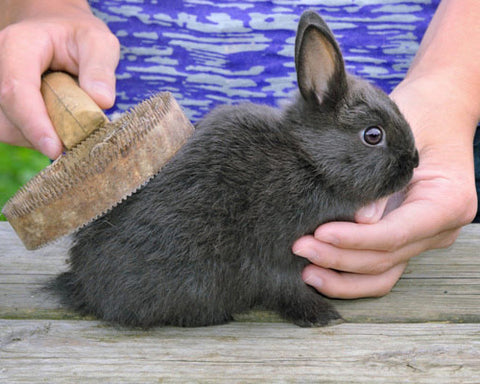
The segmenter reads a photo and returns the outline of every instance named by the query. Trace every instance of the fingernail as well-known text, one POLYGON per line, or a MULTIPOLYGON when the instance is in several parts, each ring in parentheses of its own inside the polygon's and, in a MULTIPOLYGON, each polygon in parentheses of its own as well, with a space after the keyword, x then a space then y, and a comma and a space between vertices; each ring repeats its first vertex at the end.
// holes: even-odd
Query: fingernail
POLYGON ((375 217, 378 211, 378 205, 376 202, 368 205, 359 209, 358 214, 357 212, 358 215, 368 219, 375 217))
POLYGON ((339 240, 338 237, 330 233, 323 233, 319 231, 316 231, 314 234, 315 239, 319 240, 325 243, 333 245, 337 245, 339 244, 339 240))
POLYGON ((38 148, 41 152, 52 160, 57 158, 58 156, 59 150, 57 141, 49 137, 44 137, 39 140, 38 144, 38 148))
POLYGON ((319 277, 312 274, 304 278, 304 282, 307 284, 316 288, 319 289, 321 288, 323 284, 323 280, 319 277))
POLYGON ((302 248, 298 249, 293 249, 293 253, 298 256, 306 258, 310 260, 313 259, 317 258, 317 252, 314 251, 314 250, 306 248, 302 248))
POLYGON ((88 84, 91 92, 103 97, 110 103, 114 103, 115 96, 110 86, 103 82, 95 81, 88 84))

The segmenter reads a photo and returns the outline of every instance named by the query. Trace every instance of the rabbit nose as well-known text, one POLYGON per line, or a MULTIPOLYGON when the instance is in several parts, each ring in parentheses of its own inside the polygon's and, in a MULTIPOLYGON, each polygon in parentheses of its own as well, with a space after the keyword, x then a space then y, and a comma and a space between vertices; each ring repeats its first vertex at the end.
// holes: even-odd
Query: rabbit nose
POLYGON ((417 168, 419 164, 419 154, 417 149, 415 149, 414 156, 413 155, 414 168, 417 168))

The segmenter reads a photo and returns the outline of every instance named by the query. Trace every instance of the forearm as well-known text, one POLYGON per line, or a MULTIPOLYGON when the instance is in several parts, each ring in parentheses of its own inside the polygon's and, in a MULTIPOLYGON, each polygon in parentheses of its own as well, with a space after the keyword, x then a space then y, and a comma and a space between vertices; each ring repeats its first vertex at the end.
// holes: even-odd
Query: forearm
MULTIPOLYGON (((462 196, 462 208, 446 212, 460 219, 454 222, 462 225, 469 221, 476 212, 477 199, 475 189, 473 153, 473 139, 480 116, 480 49, 480 0, 443 0, 438 9, 423 39, 419 50, 405 79, 395 89, 391 95, 411 125, 420 155, 420 166, 415 172, 412 186, 418 181, 428 186, 427 180, 451 180, 455 190, 447 190, 454 196, 462 196)), ((445 203, 446 208, 455 204, 445 203)), ((448 195, 440 198, 448 201, 448 195)))
MULTIPOLYGON (((440 5, 422 41, 421 45, 406 77, 405 82, 415 81, 425 77, 432 78, 437 77, 439 88, 439 92, 448 93, 451 108, 464 113, 475 126, 480 117, 480 0, 443 0, 440 5)), ((438 94, 434 97, 438 97, 443 101, 447 101, 438 94)))
POLYGON ((72 7, 86 11, 90 11, 89 5, 87 0, 0 0, 1 7, 0 18, 0 29, 27 18, 54 13, 58 15, 62 13, 62 11, 72 7))

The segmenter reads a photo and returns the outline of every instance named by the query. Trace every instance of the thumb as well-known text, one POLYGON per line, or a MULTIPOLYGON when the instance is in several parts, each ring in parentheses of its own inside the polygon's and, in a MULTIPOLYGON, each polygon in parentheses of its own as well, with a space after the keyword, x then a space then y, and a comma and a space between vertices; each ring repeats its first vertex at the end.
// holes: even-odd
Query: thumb
POLYGON ((365 224, 372 224, 378 222, 381 218, 385 210, 387 204, 388 198, 383 198, 376 201, 359 209, 355 214, 355 222, 365 224))
POLYGON ((112 107, 115 100, 115 70, 118 64, 120 52, 120 47, 117 38, 109 32, 102 31, 85 35, 78 43, 79 52, 79 83, 81 88, 85 90, 90 97, 98 104, 100 108, 105 109, 112 107))
POLYGON ((387 197, 381 199, 359 209, 355 214, 355 222, 365 224, 373 224, 378 222, 381 218, 385 216, 393 210, 399 207, 403 202, 405 200, 406 194, 405 190, 402 190, 391 195, 387 197))

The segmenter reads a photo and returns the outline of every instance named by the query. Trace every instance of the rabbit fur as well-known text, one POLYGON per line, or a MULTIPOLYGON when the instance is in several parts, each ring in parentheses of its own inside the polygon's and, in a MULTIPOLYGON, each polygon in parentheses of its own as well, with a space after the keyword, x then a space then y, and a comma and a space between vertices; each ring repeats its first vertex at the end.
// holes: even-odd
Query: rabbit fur
POLYGON ((393 102, 381 91, 361 80, 346 73, 342 56, 333 34, 318 14, 307 10, 300 19, 295 44, 295 62, 300 93, 282 110, 250 103, 216 108, 198 123, 194 135, 149 183, 110 212, 76 232, 70 252, 70 269, 56 278, 49 287, 59 295, 63 303, 76 310, 121 325, 147 327, 156 325, 201 326, 225 323, 235 315, 257 306, 278 312, 285 319, 301 326, 322 326, 336 322, 341 318, 331 303, 302 281, 301 273, 308 261, 293 254, 291 249, 294 241, 303 235, 312 233, 320 224, 334 220, 353 220, 355 210, 365 205, 402 189, 407 185, 419 160, 410 128, 393 102), (370 139, 367 130, 372 127, 377 128, 370 139))

